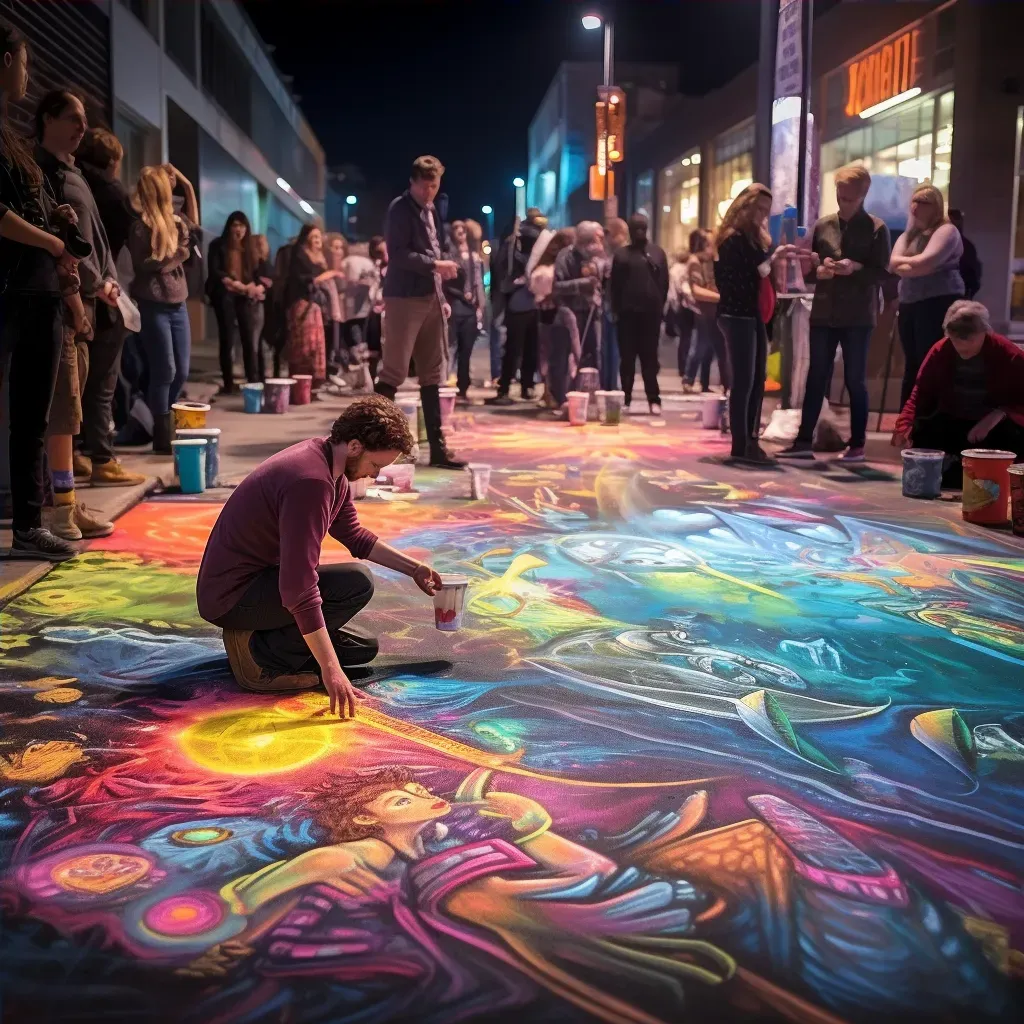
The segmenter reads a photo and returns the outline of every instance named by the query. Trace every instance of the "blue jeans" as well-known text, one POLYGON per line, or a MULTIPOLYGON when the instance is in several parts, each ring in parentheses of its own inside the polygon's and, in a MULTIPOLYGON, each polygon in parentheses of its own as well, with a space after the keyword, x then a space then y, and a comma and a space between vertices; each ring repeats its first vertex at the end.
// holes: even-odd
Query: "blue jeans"
POLYGON ((728 360, 725 350, 725 342, 713 313, 701 312, 695 316, 696 344, 691 347, 683 376, 686 383, 692 385, 699 375, 702 389, 706 393, 710 388, 710 378, 712 362, 717 358, 719 365, 719 375, 722 386, 728 391, 730 383, 728 360))
POLYGON ((869 326, 838 328, 813 325, 810 330, 810 361, 803 404, 800 429, 797 438, 798 442, 811 444, 824 399, 831 381, 837 346, 842 347, 845 385, 850 396, 851 426, 850 447, 863 447, 865 443, 869 401, 866 380, 866 364, 868 347, 873 328, 869 326))
POLYGON ((185 303, 170 304, 139 300, 142 325, 140 338, 143 355, 148 365, 147 403, 154 417, 166 416, 188 376, 190 356, 190 325, 185 303))
POLYGON ((606 311, 603 317, 603 335, 601 351, 600 380, 601 388, 605 390, 618 390, 620 357, 618 341, 618 331, 617 324, 611 319, 610 312, 606 311))

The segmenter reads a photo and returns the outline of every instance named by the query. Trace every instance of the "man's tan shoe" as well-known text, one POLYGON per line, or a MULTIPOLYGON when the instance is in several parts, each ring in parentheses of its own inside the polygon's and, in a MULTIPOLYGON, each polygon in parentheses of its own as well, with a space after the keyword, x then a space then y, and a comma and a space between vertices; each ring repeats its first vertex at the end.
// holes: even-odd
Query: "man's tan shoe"
POLYGON ((320 685, 320 678, 314 673, 304 673, 273 675, 259 666, 252 655, 250 645, 253 630, 234 630, 224 629, 223 640, 232 672, 237 683, 249 691, 270 693, 298 691, 313 688, 320 685))

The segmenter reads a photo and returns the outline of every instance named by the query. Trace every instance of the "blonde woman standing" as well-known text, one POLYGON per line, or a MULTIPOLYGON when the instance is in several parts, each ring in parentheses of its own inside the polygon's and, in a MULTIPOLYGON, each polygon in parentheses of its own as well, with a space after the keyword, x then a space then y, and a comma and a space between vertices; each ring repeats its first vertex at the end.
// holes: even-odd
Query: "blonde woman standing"
POLYGON ((171 454, 170 410, 188 376, 190 357, 190 328, 186 305, 188 293, 184 264, 189 255, 192 218, 196 217, 194 191, 182 174, 169 166, 143 167, 132 204, 141 217, 132 225, 127 244, 135 272, 130 293, 139 306, 142 323, 140 342, 149 372, 147 403, 153 416, 153 451, 162 454, 171 454), (172 191, 176 182, 182 185, 186 198, 184 211, 180 216, 174 212, 172 191))
POLYGON ((718 324, 725 341, 731 373, 729 412, 732 458, 745 463, 764 464, 774 461, 760 446, 758 441, 767 359, 767 335, 759 301, 763 280, 769 277, 773 259, 790 253, 789 247, 781 247, 770 253, 772 242, 766 226, 771 209, 772 195, 764 184, 753 183, 742 191, 729 207, 718 230, 715 242, 714 280, 718 294, 718 324))
POLYGON ((933 185, 921 185, 912 193, 908 226, 893 247, 888 270, 899 276, 899 332, 905 363, 901 392, 901 408, 906 402, 914 386, 920 366, 932 346, 943 337, 943 320, 951 304, 965 295, 965 287, 959 268, 964 246, 959 231, 946 217, 943 196, 933 185))

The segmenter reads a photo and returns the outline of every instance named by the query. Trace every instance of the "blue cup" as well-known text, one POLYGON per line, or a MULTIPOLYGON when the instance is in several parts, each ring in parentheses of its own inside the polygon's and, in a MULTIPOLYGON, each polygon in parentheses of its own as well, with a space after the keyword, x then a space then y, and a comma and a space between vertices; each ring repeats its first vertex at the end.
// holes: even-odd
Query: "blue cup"
POLYGON ((183 428, 176 431, 176 439, 203 438, 208 442, 205 451, 205 481, 207 490, 218 486, 219 474, 219 448, 221 429, 214 427, 206 427, 202 428, 183 428))
POLYGON ((907 497, 922 499, 934 499, 940 497, 944 458, 944 452, 936 450, 910 448, 903 451, 902 494, 907 497))
POLYGON ((264 392, 264 387, 263 383, 245 383, 241 388, 244 406, 244 412, 250 414, 257 414, 262 411, 264 392))
POLYGON ((191 437, 172 440, 172 449, 174 453, 177 472, 182 494, 202 494, 206 488, 206 450, 208 442, 206 438, 191 437))

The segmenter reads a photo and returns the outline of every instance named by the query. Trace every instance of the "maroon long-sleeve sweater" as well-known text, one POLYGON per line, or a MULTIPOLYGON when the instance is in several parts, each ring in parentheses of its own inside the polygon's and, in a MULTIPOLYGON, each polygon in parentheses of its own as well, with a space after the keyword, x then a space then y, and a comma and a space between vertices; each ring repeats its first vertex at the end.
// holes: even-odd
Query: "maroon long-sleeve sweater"
POLYGON ((334 479, 331 445, 326 438, 313 438, 289 447, 266 460, 235 489, 219 515, 207 543, 197 581, 197 608, 204 619, 213 622, 233 608, 254 578, 267 567, 280 566, 279 586, 282 603, 292 614, 304 636, 324 626, 317 570, 323 541, 328 532, 357 558, 367 558, 378 537, 360 525, 346 478, 334 479))

